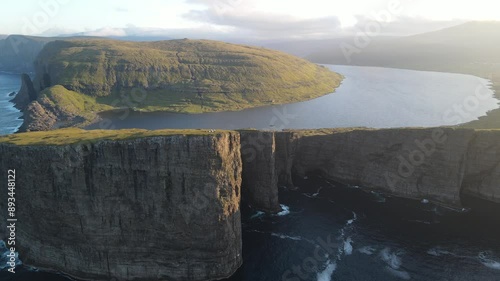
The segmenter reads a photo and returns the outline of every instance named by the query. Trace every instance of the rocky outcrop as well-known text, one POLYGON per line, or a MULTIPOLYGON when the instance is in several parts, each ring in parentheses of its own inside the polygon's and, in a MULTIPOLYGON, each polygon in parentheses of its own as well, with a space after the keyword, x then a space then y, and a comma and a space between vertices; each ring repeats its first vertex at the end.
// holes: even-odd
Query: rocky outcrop
POLYGON ((34 101, 27 106, 23 113, 23 123, 19 129, 20 132, 39 131, 44 131, 53 129, 57 122, 59 117, 50 109, 53 107, 47 107, 38 101, 34 101))
POLYGON ((34 87, 31 79, 29 75, 25 73, 21 75, 21 87, 18 93, 12 100, 12 101, 15 105, 16 108, 22 111, 23 111, 27 108, 29 104, 37 99, 37 92, 34 87))
MULTIPOLYGON (((213 280, 228 277, 242 264, 241 247, 240 196, 241 174, 240 142, 238 133, 221 133, 216 135, 151 137, 142 139, 118 141, 103 141, 66 146, 19 146, 0 144, 0 166, 2 170, 16 169, 17 183, 16 197, 18 225, 17 232, 18 249, 24 262, 38 267, 54 269, 79 278, 95 280, 109 280, 114 277, 120 280, 213 280)), ((1 217, 6 218, 6 200, 0 200, 1 217)), ((5 220, 1 220, 1 238, 5 238, 5 220)), ((6 173, 1 172, 1 182, 7 182, 6 173)))
POLYGON ((274 213, 279 212, 281 209, 278 198, 278 192, 277 185, 278 181, 275 158, 275 140, 273 132, 253 131, 241 131, 241 152, 243 167, 242 180, 243 178, 242 191, 244 201, 253 207, 267 212, 274 213))

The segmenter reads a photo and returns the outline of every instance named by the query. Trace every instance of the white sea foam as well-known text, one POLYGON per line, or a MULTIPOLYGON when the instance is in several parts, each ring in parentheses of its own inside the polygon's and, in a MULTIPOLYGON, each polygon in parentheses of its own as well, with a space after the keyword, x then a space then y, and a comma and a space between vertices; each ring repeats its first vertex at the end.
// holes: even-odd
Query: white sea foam
POLYGON ((430 249, 426 252, 430 255, 436 256, 438 257, 444 255, 454 255, 454 254, 446 250, 444 250, 440 247, 435 247, 430 249))
MULTIPOLYGON (((10 253, 4 241, 2 240, 0 240, 0 270, 3 270, 9 267, 10 267, 7 263, 9 260, 8 254, 10 253)), ((22 263, 18 256, 18 254, 16 251, 15 256, 16 262, 16 266, 21 265, 22 263)))
POLYGON ((500 270, 500 262, 488 252, 482 252, 480 253, 479 254, 479 258, 482 264, 487 267, 491 269, 500 270))
POLYGON ((398 269, 401 267, 402 263, 402 261, 398 253, 396 253, 392 252, 390 248, 384 248, 380 253, 380 255, 382 259, 390 268, 394 269, 398 269))
POLYGON ((328 259, 326 268, 322 271, 318 273, 317 274, 317 281, 331 281, 332 279, 333 272, 335 271, 337 267, 336 263, 329 260, 328 259))
POLYGON ((366 247, 359 248, 358 251, 363 254, 369 255, 373 255, 376 251, 377 249, 373 246, 364 246, 366 247))
POLYGON ((346 225, 352 225, 357 219, 357 215, 354 211, 353 213, 353 218, 347 221, 346 225))
POLYGON ((266 212, 259 211, 258 212, 250 217, 250 219, 253 219, 258 218, 266 214, 264 213, 266 212))
POLYGON ((283 204, 280 204, 282 211, 276 214, 278 216, 285 216, 290 214, 290 208, 287 206, 283 204))
POLYGON ((301 241, 302 239, 302 237, 296 236, 289 236, 284 234, 276 233, 271 233, 272 236, 277 237, 283 239, 293 240, 296 241, 301 241))
POLYGON ((353 250, 352 242, 353 242, 351 238, 349 238, 351 237, 347 238, 344 242, 343 248, 345 256, 346 255, 351 255, 353 250))
POLYGON ((391 249, 387 247, 380 252, 380 255, 383 261, 387 264, 386 269, 389 272, 394 276, 399 278, 402 279, 407 280, 411 279, 411 277, 409 273, 405 271, 400 269, 402 265, 402 260, 400 256, 402 253, 401 251, 395 252, 391 251, 391 249))
POLYGON ((320 192, 323 188, 324 187, 319 187, 319 190, 318 188, 317 192, 311 194, 309 193, 304 193, 303 195, 309 198, 316 198, 320 193, 320 192))
POLYGON ((389 266, 386 266, 386 270, 392 274, 394 276, 404 280, 410 280, 411 278, 410 274, 409 273, 405 271, 399 270, 394 269, 389 266))

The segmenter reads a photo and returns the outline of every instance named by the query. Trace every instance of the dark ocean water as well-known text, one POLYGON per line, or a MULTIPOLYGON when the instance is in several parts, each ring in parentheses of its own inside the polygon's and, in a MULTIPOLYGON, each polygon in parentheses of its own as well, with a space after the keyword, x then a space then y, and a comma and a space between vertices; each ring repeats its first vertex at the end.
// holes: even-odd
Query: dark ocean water
POLYGON ((10 100, 14 98, 13 96, 9 96, 12 92, 16 92, 19 90, 21 82, 20 75, 18 74, 12 74, 0 73, 0 135, 12 133, 16 131, 22 123, 22 119, 18 119, 23 115, 18 110, 14 108, 10 100))
MULTIPOLYGON (((269 216, 252 210, 248 207, 243 206, 243 248, 244 264, 236 274, 225 281, 291 281, 306 280, 323 281, 378 280, 382 281, 411 280, 495 281, 500 279, 500 206, 470 199, 465 203, 472 208, 464 211, 451 210, 428 203, 388 197, 376 193, 366 192, 362 188, 345 186, 312 176, 308 179, 295 180, 298 190, 280 190, 280 200, 283 205, 283 211, 280 215, 269 216)), ((0 273, 0 280, 70 280, 59 275, 24 271, 17 274, 0 273)))

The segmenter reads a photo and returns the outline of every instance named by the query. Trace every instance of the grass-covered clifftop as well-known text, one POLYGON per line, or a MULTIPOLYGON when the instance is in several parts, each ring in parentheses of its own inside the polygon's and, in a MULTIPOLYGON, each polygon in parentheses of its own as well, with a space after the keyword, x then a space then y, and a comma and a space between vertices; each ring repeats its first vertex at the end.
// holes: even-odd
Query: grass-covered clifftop
POLYGON ((133 107, 138 110, 147 111, 165 111, 193 113, 240 110, 246 108, 272 104, 280 104, 301 101, 317 97, 332 92, 340 84, 341 76, 325 68, 296 57, 283 53, 262 48, 238 45, 206 40, 176 40, 152 42, 131 42, 99 39, 86 39, 84 40, 56 41, 47 44, 35 62, 37 74, 35 85, 47 86, 60 85, 69 90, 97 98, 98 103, 118 107, 129 106, 122 100, 134 100, 133 107), (134 90, 136 97, 130 99, 134 90))
POLYGON ((103 140, 123 140, 145 138, 149 137, 168 136, 177 135, 192 136, 216 135, 221 133, 230 132, 226 130, 213 130, 191 129, 180 130, 178 129, 152 130, 136 129, 114 130, 85 130, 77 128, 65 128, 61 129, 48 131, 28 132, 23 133, 0 136, 0 144, 3 143, 22 146, 55 145, 67 145, 92 142, 103 140))

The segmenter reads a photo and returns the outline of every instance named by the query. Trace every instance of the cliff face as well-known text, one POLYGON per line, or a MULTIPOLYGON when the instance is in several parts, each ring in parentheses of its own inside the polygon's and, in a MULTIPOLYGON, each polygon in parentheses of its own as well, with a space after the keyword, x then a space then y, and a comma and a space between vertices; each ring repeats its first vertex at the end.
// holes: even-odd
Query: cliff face
POLYGON ((480 131, 480 133, 476 134, 471 142, 466 158, 466 165, 465 174, 462 187, 462 192, 465 194, 481 198, 493 202, 500 203, 500 132, 496 131, 480 131))
POLYGON ((22 111, 24 111, 29 104, 37 99, 37 93, 34 87, 31 79, 28 74, 22 74, 21 77, 21 87, 18 93, 14 98, 12 101, 15 105, 15 107, 22 111))
MULTIPOLYGON (((116 278, 120 280, 167 280, 180 281, 221 279, 232 274, 242 264, 240 198, 258 209, 270 212, 279 211, 278 185, 293 187, 292 174, 303 176, 311 172, 319 172, 326 178, 400 197, 429 200, 459 208, 464 194, 500 203, 500 131, 439 128, 425 129, 335 129, 277 132, 244 131, 218 133, 214 135, 178 135, 121 140, 103 140, 73 145, 40 145, 52 138, 72 136, 77 139, 92 133, 80 130, 77 136, 74 130, 31 133, 0 137, 0 170, 16 169, 17 181, 16 199, 18 224, 17 233, 18 248, 25 263, 57 270, 82 278, 97 280, 116 278)), ((6 200, 0 200, 0 213, 6 218, 6 200)), ((116 131, 103 131, 109 137, 121 135, 116 131)), ((0 220, 0 231, 6 231, 5 220, 0 220)), ((8 182, 3 171, 0 181, 8 182)), ((132 132, 130 138, 145 132, 132 132)), ((6 232, 0 232, 0 239, 6 237, 6 232)))
POLYGON ((461 197, 463 193, 500 203, 500 145, 500 131, 484 131, 478 130, 437 128, 435 129, 395 129, 377 130, 355 129, 300 131, 277 133, 281 139, 289 140, 287 144, 277 147, 279 154, 286 155, 282 164, 292 169, 281 169, 280 176, 286 184, 290 185, 289 179, 291 172, 301 177, 310 172, 319 172, 326 178, 383 192, 388 194, 407 198, 428 199, 444 204, 457 207, 461 206, 461 197))
POLYGON ((244 201, 255 208, 268 212, 277 212, 281 210, 278 198, 278 191, 277 187, 278 181, 275 157, 275 142, 274 133, 270 132, 252 131, 240 131, 242 148, 241 151, 243 166, 242 180, 243 178, 242 191, 244 201))
MULTIPOLYGON (((235 133, 222 133, 214 136, 178 136, 156 137, 123 141, 107 141, 69 146, 17 146, 0 144, 0 170, 16 169, 18 188, 16 192, 18 225, 17 230, 18 248, 24 263, 58 270, 74 276, 96 280, 108 280, 114 277, 120 280, 212 280, 229 276, 242 264, 240 208, 241 163, 239 135, 235 133)), ((1 200, 1 211, 6 212, 5 200, 1 200)), ((7 183, 6 174, 2 173, 2 181, 7 183)), ((1 230, 6 229, 2 219, 1 230)))

